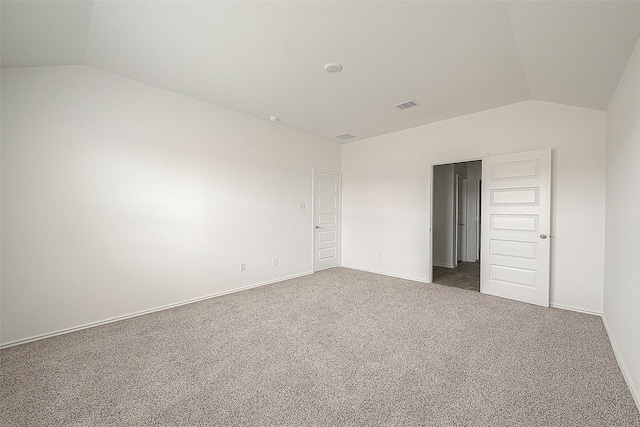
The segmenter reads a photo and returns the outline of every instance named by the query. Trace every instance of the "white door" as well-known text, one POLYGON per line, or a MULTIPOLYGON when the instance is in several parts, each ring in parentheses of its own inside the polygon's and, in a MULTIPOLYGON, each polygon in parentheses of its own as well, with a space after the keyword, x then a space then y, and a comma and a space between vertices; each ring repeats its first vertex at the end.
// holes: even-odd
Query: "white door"
POLYGON ((543 149, 534 151, 483 158, 482 171, 482 221, 481 292, 493 295, 543 306, 549 306, 550 214, 551 149, 543 149))
POLYGON ((314 271, 318 271, 338 266, 340 257, 340 176, 335 174, 314 171, 314 271))

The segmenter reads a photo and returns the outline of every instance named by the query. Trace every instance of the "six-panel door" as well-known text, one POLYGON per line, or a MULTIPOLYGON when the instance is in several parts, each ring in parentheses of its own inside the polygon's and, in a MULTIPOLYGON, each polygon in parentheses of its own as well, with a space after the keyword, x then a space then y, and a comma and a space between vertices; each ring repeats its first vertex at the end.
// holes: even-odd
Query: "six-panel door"
POLYGON ((544 306, 549 306, 550 208, 551 149, 545 149, 520 153, 488 157, 483 160, 482 171, 482 215, 481 292, 493 295, 544 306))
POLYGON ((314 271, 316 271, 339 266, 340 240, 340 176, 334 174, 319 172, 314 172, 314 271))

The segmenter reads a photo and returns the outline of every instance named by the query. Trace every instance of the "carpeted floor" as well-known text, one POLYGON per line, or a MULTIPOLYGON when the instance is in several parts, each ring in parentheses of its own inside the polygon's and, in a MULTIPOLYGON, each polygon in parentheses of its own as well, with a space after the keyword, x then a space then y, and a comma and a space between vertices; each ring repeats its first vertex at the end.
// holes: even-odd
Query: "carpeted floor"
POLYGON ((600 318, 574 312, 543 308, 438 285, 431 285, 339 268, 316 274, 7 349, 1 351, 1 395, 0 424, 4 426, 233 425, 332 426, 640 426, 640 417, 617 365, 600 318))

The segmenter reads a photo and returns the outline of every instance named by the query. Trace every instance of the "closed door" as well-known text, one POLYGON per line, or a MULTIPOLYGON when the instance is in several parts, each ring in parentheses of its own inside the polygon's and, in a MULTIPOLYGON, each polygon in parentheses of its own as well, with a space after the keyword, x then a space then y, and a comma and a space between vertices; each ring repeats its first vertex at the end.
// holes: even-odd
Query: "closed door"
POLYGON ((318 271, 338 266, 340 263, 340 175, 322 172, 314 172, 314 271, 318 271))
POLYGON ((543 306, 549 306, 550 214, 551 149, 534 151, 483 158, 482 171, 482 217, 481 292, 493 295, 543 306))

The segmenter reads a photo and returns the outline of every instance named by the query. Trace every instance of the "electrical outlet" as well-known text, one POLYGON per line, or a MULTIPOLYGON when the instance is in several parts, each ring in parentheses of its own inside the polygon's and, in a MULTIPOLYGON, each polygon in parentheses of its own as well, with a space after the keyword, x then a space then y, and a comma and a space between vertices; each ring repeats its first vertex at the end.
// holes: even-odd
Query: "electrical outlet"
POLYGON ((279 262, 279 261, 278 257, 274 257, 272 260, 272 265, 275 266, 273 267, 278 266, 279 262))
POLYGON ((382 258, 382 256, 381 252, 378 252, 377 255, 377 259, 381 260, 380 259, 382 258))
POLYGON ((240 266, 240 270, 242 271, 246 271, 246 263, 241 263, 240 266))

